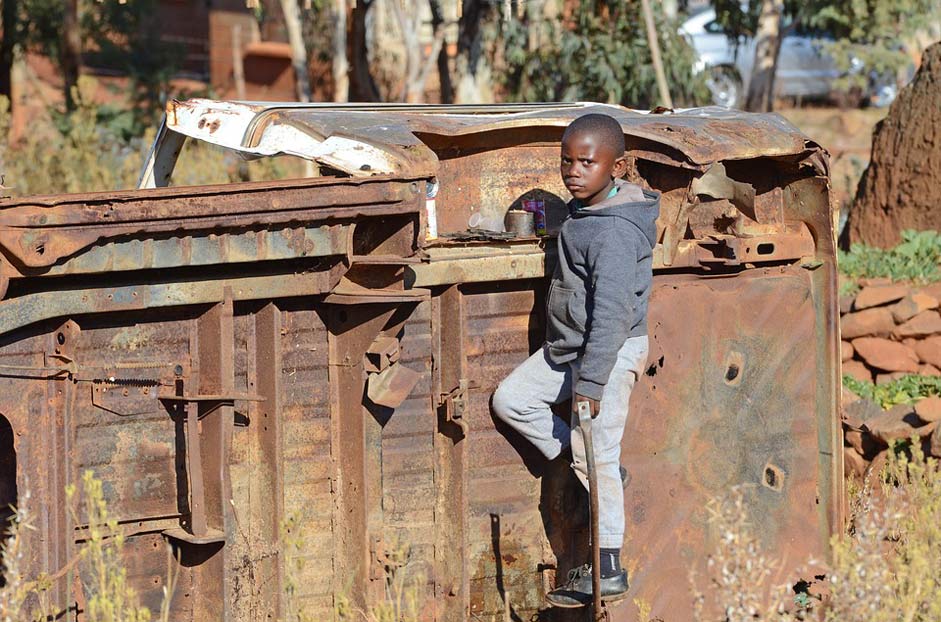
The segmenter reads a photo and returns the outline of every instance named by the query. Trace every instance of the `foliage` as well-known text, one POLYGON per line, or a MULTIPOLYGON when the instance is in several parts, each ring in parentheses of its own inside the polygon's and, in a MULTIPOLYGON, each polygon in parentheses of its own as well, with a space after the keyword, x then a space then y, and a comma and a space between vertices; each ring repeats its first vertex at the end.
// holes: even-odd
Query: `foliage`
MULTIPOLYGON (((890 452, 881 487, 881 503, 856 503, 857 509, 849 526, 849 535, 833 541, 833 565, 830 575, 830 597, 824 619, 828 622, 927 622, 941 619, 941 476, 936 459, 925 456, 918 442, 913 442, 906 451, 890 452)), ((863 487, 862 494, 868 495, 869 483, 863 487)))
POLYGON ((0 563, 4 581, 0 591, 0 622, 18 622, 23 619, 24 613, 23 609, 25 601, 33 591, 33 585, 23 577, 21 565, 25 556, 24 552, 25 540, 23 530, 32 529, 26 496, 23 504, 14 511, 0 531, 0 563))
POLYGON ((910 374, 887 383, 877 384, 858 380, 848 375, 843 375, 843 385, 848 389, 859 396, 877 403, 886 408, 899 404, 910 404, 925 397, 934 396, 941 396, 941 377, 925 376, 910 374))
POLYGON ((708 586, 704 592, 696 584, 696 574, 692 576, 694 599, 694 621, 705 622, 714 611, 723 611, 724 621, 735 622, 750 620, 763 620, 784 619, 784 610, 775 604, 769 604, 770 587, 769 581, 779 568, 779 562, 765 553, 747 510, 746 487, 738 486, 732 489, 729 497, 710 500, 706 507, 710 531, 716 535, 716 546, 707 561, 708 586))
MULTIPOLYGON (((799 30, 805 35, 817 39, 826 54, 832 58, 841 75, 834 84, 838 90, 848 91, 854 88, 866 88, 871 80, 891 78, 912 62, 899 43, 940 17, 935 0, 809 0, 805 1, 785 0, 785 31, 799 30)), ((762 0, 713 0, 718 21, 731 38, 754 36, 762 0)))
POLYGON ((383 568, 385 575, 385 599, 372 605, 365 611, 354 607, 346 597, 337 597, 336 610, 337 618, 342 622, 350 621, 373 622, 417 622, 421 619, 421 609, 424 598, 423 591, 425 577, 424 572, 413 570, 411 556, 411 548, 392 537, 388 542, 388 551, 383 568))
POLYGON ((86 1, 86 6, 81 15, 83 35, 89 43, 85 45, 87 62, 117 70, 130 78, 132 99, 134 103, 138 126, 132 133, 138 135, 153 122, 165 103, 169 82, 178 69, 183 56, 182 45, 165 41, 160 36, 161 29, 153 27, 157 4, 156 0, 137 0, 130 2, 110 0, 92 2, 86 1))
POLYGON ((278 622, 314 622, 314 618, 307 612, 299 601, 297 590, 301 581, 301 575, 306 565, 306 559, 302 554, 305 544, 300 529, 303 519, 300 512, 295 511, 288 514, 282 521, 280 527, 281 550, 285 553, 284 565, 285 573, 283 590, 284 594, 284 615, 278 622))
POLYGON ((941 233, 933 230, 922 231, 904 230, 902 234, 902 242, 894 248, 885 250, 858 243, 852 245, 848 252, 840 251, 838 258, 840 272, 851 279, 886 277, 896 281, 911 281, 923 283, 941 280, 941 233))
MULTIPOLYGON (((111 516, 104 499, 102 482, 95 478, 92 470, 86 470, 82 475, 83 506, 88 526, 85 544, 80 553, 83 579, 88 593, 86 616, 89 622, 148 622, 151 618, 151 611, 140 605, 135 590, 128 584, 127 570, 124 566, 123 553, 125 538, 115 518, 111 516)), ((75 497, 77 490, 75 485, 70 484, 66 489, 66 496, 70 503, 75 497)))
POLYGON ((900 41, 904 40, 939 17, 937 4, 932 0, 881 0, 868 2, 857 0, 809 0, 801 3, 798 15, 810 28, 826 33, 832 40, 826 41, 825 48, 844 76, 841 81, 843 88, 865 87, 870 78, 876 76, 895 76, 899 70, 911 64, 910 58, 900 46, 900 41), (857 65, 865 67, 866 71, 857 71, 857 65))
MULTIPOLYGON (((158 0, 136 0, 129 2, 118 0, 79 0, 80 27, 84 62, 92 66, 118 72, 129 77, 132 120, 128 135, 139 135, 155 118, 165 101, 169 82, 179 67, 184 51, 180 44, 169 42, 161 38, 161 29, 153 27, 158 0)), ((21 0, 18 39, 26 48, 43 54, 56 61, 62 52, 66 3, 61 0, 21 0)))
MULTIPOLYGON (((135 185, 139 164, 143 158, 143 144, 126 142, 97 124, 97 108, 90 99, 95 87, 92 78, 81 77, 73 95, 77 110, 64 116, 59 127, 49 119, 34 122, 20 144, 12 145, 0 142, 5 168, 2 172, 7 186, 17 195, 23 195, 125 188, 135 185)), ((0 117, 6 117, 8 106, 5 102, 0 105, 0 117)), ((8 120, 0 120, 0 125, 7 124, 8 120)))
MULTIPOLYGON (((104 498, 102 482, 89 470, 84 472, 81 483, 82 505, 87 523, 84 532, 84 547, 53 576, 42 573, 33 580, 24 575, 27 543, 25 531, 34 531, 29 505, 31 496, 28 488, 20 497, 21 504, 13 510, 0 542, 0 560, 2 564, 3 582, 0 586, 0 622, 45 621, 59 618, 65 614, 48 600, 52 587, 77 565, 88 598, 82 619, 91 622, 149 622, 152 612, 139 604, 136 592, 128 584, 123 547, 125 539, 116 519, 111 516, 104 498)), ((169 607, 178 577, 180 564, 173 562, 172 549, 168 543, 168 567, 167 580, 164 586, 159 621, 170 622, 169 607)), ((80 488, 70 483, 65 490, 74 524, 81 522, 73 504, 80 488)))
POLYGON ((918 442, 900 444, 889 456, 881 481, 866 480, 861 487, 851 479, 850 518, 846 533, 835 535, 831 541, 832 559, 827 565, 811 560, 806 563, 817 580, 826 579, 827 595, 815 593, 813 582, 798 581, 793 587, 777 588, 768 583, 777 564, 761 544, 739 487, 727 497, 710 503, 710 527, 720 540, 709 562, 710 579, 708 597, 694 585, 696 620, 721 622, 823 620, 827 622, 928 622, 941 619, 941 474, 937 460, 925 456, 918 442))
MULTIPOLYGON (((0 97, 0 171, 10 192, 17 196, 60 193, 116 190, 136 187, 141 167, 156 132, 151 128, 139 137, 126 138, 102 120, 102 108, 93 102, 92 95, 96 91, 95 80, 89 77, 81 77, 74 94, 76 110, 56 120, 51 116, 35 119, 28 134, 18 144, 9 144, 2 137, 8 136, 9 106, 5 98, 0 97)), ((174 169, 173 181, 175 185, 197 185, 234 182, 245 180, 257 181, 304 176, 304 164, 299 158, 266 158, 242 164, 237 156, 221 148, 193 141, 187 141, 174 169)))
MULTIPOLYGON (((648 109, 658 101, 655 75, 653 70, 639 1, 590 0, 571 4, 573 12, 569 19, 549 22, 533 14, 534 5, 527 2, 525 19, 512 19, 502 23, 499 51, 506 66, 502 80, 510 101, 597 101, 648 109)), ((695 57, 692 49, 677 32, 677 25, 663 16, 658 2, 653 4, 657 7, 657 23, 667 80, 676 105, 694 105, 708 100, 708 94, 703 77, 690 78, 695 57)))

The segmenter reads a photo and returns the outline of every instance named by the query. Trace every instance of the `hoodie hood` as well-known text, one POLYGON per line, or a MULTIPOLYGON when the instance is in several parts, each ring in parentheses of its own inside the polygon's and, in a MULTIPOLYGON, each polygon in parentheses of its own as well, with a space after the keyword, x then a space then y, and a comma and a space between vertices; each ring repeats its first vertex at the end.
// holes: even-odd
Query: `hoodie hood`
POLYGON ((616 179, 615 183, 618 188, 617 194, 600 202, 593 206, 576 209, 574 200, 569 206, 572 218, 605 217, 614 217, 626 220, 642 232, 652 249, 655 245, 657 236, 656 221, 659 215, 660 203, 660 192, 643 190, 638 186, 620 179, 616 179))

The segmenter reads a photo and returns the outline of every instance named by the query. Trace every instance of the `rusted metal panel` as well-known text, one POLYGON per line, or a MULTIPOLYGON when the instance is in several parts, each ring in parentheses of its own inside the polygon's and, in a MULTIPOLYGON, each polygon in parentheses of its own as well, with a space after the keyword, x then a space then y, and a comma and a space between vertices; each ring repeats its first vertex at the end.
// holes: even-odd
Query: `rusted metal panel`
MULTIPOLYGON (((651 348, 646 375, 638 382, 624 438, 622 460, 633 476, 625 495, 628 566, 636 592, 650 604, 654 615, 682 620, 691 617, 690 600, 684 596, 692 568, 702 577, 709 575, 700 551, 713 549, 717 535, 708 529, 705 502, 736 485, 745 484, 750 508, 761 518, 761 538, 768 550, 786 551, 789 559, 804 560, 827 548, 825 532, 807 527, 828 523, 816 485, 819 475, 818 423, 812 415, 817 400, 816 367, 806 365, 806 346, 814 341, 815 330, 809 271, 798 267, 759 270, 736 278, 707 280, 681 275, 659 277, 651 297, 651 348), (689 326, 709 326, 709 330, 689 330, 689 326)), ((794 568, 782 568, 775 582, 786 582, 794 568)), ((615 619, 632 619, 621 611, 627 606, 615 609, 615 619)))
POLYGON ((436 485, 434 466, 434 446, 436 427, 432 409, 432 367, 430 302, 399 307, 398 315, 408 317, 401 329, 401 353, 398 364, 418 374, 418 382, 400 406, 394 409, 370 405, 367 422, 375 425, 376 435, 372 440, 379 445, 374 452, 370 479, 381 484, 377 492, 378 507, 372 509, 377 514, 370 523, 370 540, 373 544, 369 576, 372 589, 372 603, 385 598, 384 582, 388 577, 383 565, 389 556, 406 556, 407 564, 402 571, 412 580, 424 579, 419 590, 424 598, 432 597, 437 580, 437 568, 435 563, 436 485))
MULTIPOLYGON (((406 575, 424 577, 425 619, 452 622, 487 619, 577 620, 578 614, 544 610, 543 594, 567 568, 585 561, 588 527, 585 494, 566 465, 551 465, 490 415, 489 396, 500 381, 543 342, 544 277, 555 261, 552 238, 464 243, 425 240, 425 184, 436 176, 440 230, 462 230, 473 212, 499 213, 526 192, 543 191, 562 205, 555 164, 558 136, 569 118, 592 107, 561 105, 498 109, 269 107, 250 110, 240 143, 254 149, 280 124, 325 137, 339 129, 396 154, 403 174, 23 199, 0 206, 0 408, 16 450, 16 473, 0 473, 5 489, 28 490, 43 507, 29 569, 55 574, 85 545, 84 516, 73 526, 62 491, 89 467, 104 481, 106 498, 127 537, 129 577, 147 605, 156 608, 167 567, 165 542, 172 542, 183 561, 171 618, 179 620, 267 620, 302 608, 315 619, 333 620, 341 599, 364 611, 386 598, 385 581, 394 553, 411 550, 406 575), (380 375, 398 368, 411 382, 382 390, 380 375)), ((625 553, 635 596, 665 620, 689 618, 688 569, 701 566, 715 536, 706 527, 703 504, 735 483, 752 483, 748 504, 764 518, 762 538, 791 562, 828 554, 828 536, 841 526, 835 263, 824 154, 778 118, 704 111, 662 116, 599 107, 619 117, 629 142, 633 179, 665 193, 650 310, 652 347, 648 372, 638 383, 622 448, 632 479, 624 497, 629 529, 625 553), (754 204, 740 210, 732 201, 692 192, 690 182, 721 159, 729 179, 754 186, 754 204)), ((64 575, 54 584, 53 599, 74 614, 83 601, 74 581, 64 575)), ((636 607, 630 601, 611 610, 617 622, 635 620, 636 607)))
POLYGON ((345 527, 336 524, 333 511, 336 478, 331 423, 328 343, 327 330, 322 313, 309 302, 296 301, 282 307, 280 339, 282 358, 280 376, 282 400, 283 503, 285 515, 281 519, 281 524, 287 524, 290 517, 295 518, 295 529, 283 540, 282 547, 285 556, 282 566, 287 580, 293 581, 297 596, 296 603, 316 619, 332 619, 334 614, 335 554, 335 533, 345 527))
POLYGON ((539 309, 542 296, 535 293, 533 281, 499 284, 493 289, 482 286, 464 288, 465 353, 468 376, 479 385, 470 391, 467 421, 469 429, 467 441, 467 570, 470 582, 470 614, 486 619, 509 611, 511 616, 528 619, 540 608, 545 584, 543 572, 556 564, 546 553, 544 522, 554 519, 541 513, 540 508, 550 508, 560 502, 558 498, 541 498, 540 480, 534 477, 544 465, 534 449, 506 428, 496 424, 489 407, 490 397, 497 384, 541 342, 544 329, 539 309))

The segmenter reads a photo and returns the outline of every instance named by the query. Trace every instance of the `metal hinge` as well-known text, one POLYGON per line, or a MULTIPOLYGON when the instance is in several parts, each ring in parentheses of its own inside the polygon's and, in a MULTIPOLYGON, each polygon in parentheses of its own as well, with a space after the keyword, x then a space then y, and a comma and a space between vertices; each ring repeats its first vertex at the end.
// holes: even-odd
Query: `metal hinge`
POLYGON ((480 386, 476 382, 461 378, 457 387, 446 393, 442 393, 439 405, 445 406, 445 420, 459 426, 465 436, 468 430, 468 426, 464 418, 467 408, 468 390, 480 386))

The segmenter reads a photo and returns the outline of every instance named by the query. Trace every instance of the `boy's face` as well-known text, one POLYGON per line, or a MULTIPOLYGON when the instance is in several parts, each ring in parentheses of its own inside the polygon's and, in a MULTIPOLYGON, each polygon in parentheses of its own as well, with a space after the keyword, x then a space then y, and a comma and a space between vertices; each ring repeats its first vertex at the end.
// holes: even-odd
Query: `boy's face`
POLYGON ((626 171, 626 159, 624 153, 615 153, 614 150, 604 145, 590 132, 578 132, 562 137, 560 172, 565 186, 575 199, 586 205, 594 205, 605 199, 613 186, 615 178, 623 176, 626 171))

